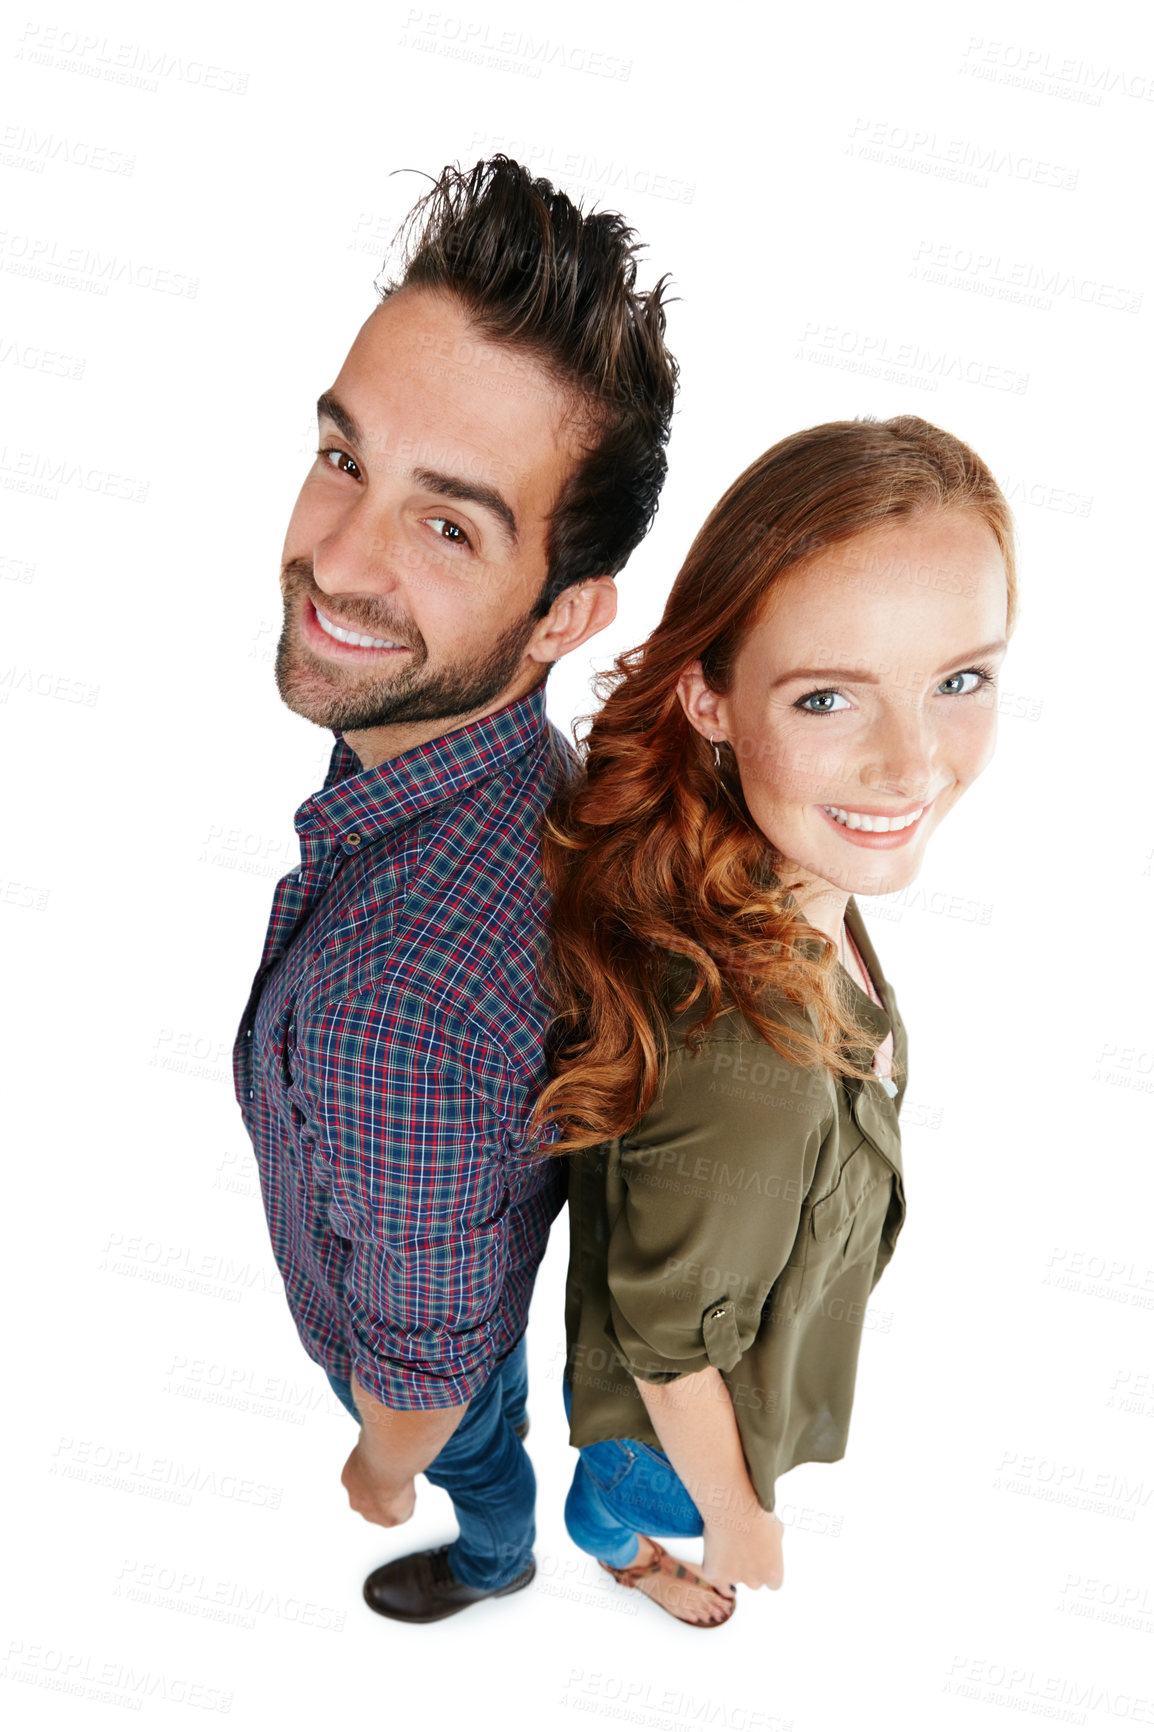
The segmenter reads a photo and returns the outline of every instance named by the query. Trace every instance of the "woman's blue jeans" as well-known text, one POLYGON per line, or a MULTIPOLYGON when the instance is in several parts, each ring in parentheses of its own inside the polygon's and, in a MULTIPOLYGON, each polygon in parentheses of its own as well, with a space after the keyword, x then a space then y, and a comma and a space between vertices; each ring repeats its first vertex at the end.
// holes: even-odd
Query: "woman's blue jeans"
MULTIPOLYGON (((697 1537, 703 1533, 703 1519, 665 1454, 635 1439, 607 1440, 581 1448, 565 1509, 565 1523, 571 1539, 581 1550, 618 1569, 629 1565, 637 1555, 639 1534, 656 1537, 697 1537)), ((564 1387, 566 1414, 570 1413, 571 1397, 567 1381, 564 1387)))
MULTIPOLYGON (((449 1550, 448 1563, 456 1579, 470 1586, 487 1590, 505 1585, 524 1571, 532 1559, 536 1481, 528 1453, 514 1429, 526 1418, 527 1364, 524 1336, 512 1353, 495 1369, 480 1392, 470 1402, 460 1425, 424 1473, 429 1482, 447 1491, 452 1500, 460 1534, 449 1550)), ((349 1382, 327 1374, 339 1400, 360 1424, 349 1382)))

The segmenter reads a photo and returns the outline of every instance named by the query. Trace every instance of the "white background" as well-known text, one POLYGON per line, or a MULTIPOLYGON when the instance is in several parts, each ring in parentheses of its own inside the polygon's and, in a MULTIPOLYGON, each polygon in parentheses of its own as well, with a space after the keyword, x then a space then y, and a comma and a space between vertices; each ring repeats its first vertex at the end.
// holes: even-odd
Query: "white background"
MULTIPOLYGON (((0 699, 15 740, 0 879, 13 1127, 6 1189, 8 1534, 3 1672, 13 1726, 393 1725, 746 1729, 1154 1724, 1149 1639, 1154 1627, 1154 1290, 1148 1124, 1154 1056, 1142 931, 1154 889, 1149 787, 1148 202, 1154 51, 1131 6, 518 6, 450 13, 400 5, 205 4, 194 7, 54 4, 3 24, 0 590, 6 604, 0 699), (447 1500, 425 1486, 412 1528, 388 1535, 350 1515, 338 1478, 353 1428, 298 1345, 276 1278, 227 1062, 277 877, 295 862, 294 808, 321 783, 330 737, 282 709, 272 682, 282 532, 311 448, 313 405, 368 311, 387 240, 429 170, 503 149, 629 217, 676 285, 669 335, 684 376, 660 517, 623 579, 621 619, 595 646, 599 663, 647 632, 702 516, 747 461, 787 432, 834 417, 914 411, 971 441, 1003 482, 1019 517, 1024 613, 1005 673, 1000 756, 933 847, 919 887, 874 909, 871 928, 912 1032, 905 1146, 911 1216, 898 1255, 871 1303, 848 1458, 783 1479, 788 1581, 778 1595, 748 1593, 724 1631, 698 1634, 601 1580, 565 1537, 560 1512, 571 1466, 559 1401, 564 1232, 555 1235, 532 1312, 532 1452, 540 1478, 539 1578, 530 1592, 425 1630, 389 1625, 362 1606, 359 1582, 383 1558, 449 1537, 447 1500)), ((590 705, 584 653, 553 676, 550 709, 562 724, 590 705)))

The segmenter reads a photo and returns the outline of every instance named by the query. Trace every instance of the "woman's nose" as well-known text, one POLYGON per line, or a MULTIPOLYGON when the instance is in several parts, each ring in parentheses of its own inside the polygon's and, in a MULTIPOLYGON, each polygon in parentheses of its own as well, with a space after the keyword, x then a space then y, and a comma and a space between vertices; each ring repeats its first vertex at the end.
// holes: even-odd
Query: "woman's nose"
POLYGON ((868 787, 908 799, 915 798, 928 790, 933 775, 934 763, 933 741, 928 723, 920 711, 911 707, 906 713, 889 715, 880 725, 871 739, 867 760, 860 772, 862 782, 868 787))

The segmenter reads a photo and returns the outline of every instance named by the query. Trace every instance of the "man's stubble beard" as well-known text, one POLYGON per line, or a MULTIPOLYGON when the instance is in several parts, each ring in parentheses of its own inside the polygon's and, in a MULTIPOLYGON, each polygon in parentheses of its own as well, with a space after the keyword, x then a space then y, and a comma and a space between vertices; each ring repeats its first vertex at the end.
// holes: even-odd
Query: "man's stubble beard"
MULTIPOLYGON (((428 646, 412 621, 395 618, 377 606, 369 618, 362 600, 350 625, 367 635, 405 643, 410 655, 404 671, 359 681, 355 690, 342 689, 340 664, 323 662, 300 641, 300 632, 294 625, 301 594, 323 605, 325 599, 316 584, 310 561, 294 560, 282 570, 285 617, 274 668, 278 691, 287 708, 318 725, 344 733, 395 725, 454 719, 488 706, 506 690, 521 666, 524 650, 539 620, 535 612, 527 613, 507 627, 483 654, 426 673, 428 646)), ((340 608, 342 618, 350 618, 347 603, 340 608)))

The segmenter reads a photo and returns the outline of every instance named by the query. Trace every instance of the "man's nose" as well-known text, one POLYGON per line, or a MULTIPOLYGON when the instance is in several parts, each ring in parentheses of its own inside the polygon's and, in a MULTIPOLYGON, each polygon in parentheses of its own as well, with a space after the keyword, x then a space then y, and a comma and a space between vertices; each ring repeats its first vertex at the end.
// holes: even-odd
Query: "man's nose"
POLYGON ((336 521, 325 526, 313 548, 313 570, 318 587, 328 594, 389 594, 397 588, 402 571, 404 551, 399 537, 381 514, 368 512, 358 500, 336 521))

